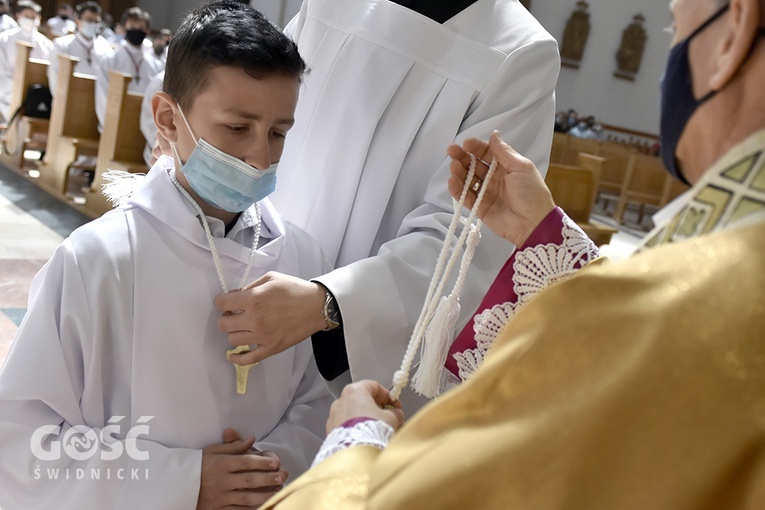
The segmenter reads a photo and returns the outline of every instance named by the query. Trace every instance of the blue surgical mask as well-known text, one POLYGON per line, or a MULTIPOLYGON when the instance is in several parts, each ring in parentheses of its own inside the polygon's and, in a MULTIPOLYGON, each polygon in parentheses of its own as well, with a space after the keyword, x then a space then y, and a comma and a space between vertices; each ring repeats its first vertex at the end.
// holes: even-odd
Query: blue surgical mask
MULTIPOLYGON (((276 165, 272 165, 269 169, 262 171, 218 149, 202 139, 195 136, 179 105, 179 112, 196 144, 195 148, 182 166, 182 172, 196 194, 211 206, 233 213, 240 213, 253 204, 263 199, 274 191, 276 183, 276 165)), ((181 161, 174 143, 173 150, 177 159, 181 161)))
POLYGON ((96 37, 99 31, 100 24, 96 22, 90 22, 86 21, 81 23, 79 30, 82 35, 89 39, 96 37))

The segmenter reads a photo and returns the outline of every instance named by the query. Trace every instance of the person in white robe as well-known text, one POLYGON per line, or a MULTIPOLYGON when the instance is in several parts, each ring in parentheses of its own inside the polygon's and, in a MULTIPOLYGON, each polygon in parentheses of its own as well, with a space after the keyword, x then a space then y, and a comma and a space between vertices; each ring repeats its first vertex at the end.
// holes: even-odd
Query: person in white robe
POLYGON ((306 279, 329 270, 319 245, 300 229, 282 219, 266 197, 270 190, 253 177, 233 199, 231 177, 248 164, 250 174, 278 160, 297 100, 300 79, 305 67, 293 42, 249 5, 228 0, 208 4, 187 16, 179 31, 167 70, 171 85, 154 103, 155 121, 174 146, 177 158, 161 157, 132 194, 121 193, 120 206, 77 230, 65 240, 32 283, 28 310, 0 373, 0 506, 3 510, 65 508, 92 509, 142 509, 252 507, 263 502, 286 481, 306 470, 321 442, 331 398, 315 364, 310 346, 303 343, 251 368, 244 379, 227 358, 231 346, 218 327, 213 301, 216 294, 276 270, 306 279), (251 34, 242 42, 219 36, 236 25, 251 34), (209 168, 203 154, 212 154, 230 163, 209 168), (269 49, 259 62, 252 54, 257 43, 269 49), (211 191, 200 174, 225 184, 211 191), (232 130, 227 126, 244 124, 248 130, 232 130), (258 69, 258 79, 247 73, 258 69))
POLYGON ((109 71, 114 70, 133 76, 127 91, 138 94, 143 94, 152 78, 164 68, 164 64, 150 52, 146 52, 143 43, 150 30, 150 18, 148 13, 136 7, 127 10, 123 15, 122 24, 126 30, 126 37, 114 52, 103 58, 96 74, 96 112, 101 128, 105 120, 109 85, 109 71))
POLYGON ((67 3, 60 3, 58 6, 58 12, 56 16, 51 18, 46 21, 46 28, 51 38, 56 38, 65 36, 74 33, 77 29, 77 25, 72 19, 72 7, 67 3))
MULTIPOLYGON (((390 380, 398 366, 422 304, 454 206, 445 186, 449 173, 445 147, 471 137, 487 138, 494 128, 546 173, 555 116, 554 90, 560 66, 556 41, 517 0, 480 0, 463 2, 463 9, 435 19, 388 0, 306 0, 285 31, 293 37, 311 69, 299 101, 296 120, 280 164, 279 185, 273 199, 279 210, 315 237, 337 269, 315 280, 328 289, 339 310, 340 327, 327 333, 316 332, 327 324, 304 319, 326 300, 322 287, 297 285, 310 299, 296 300, 290 315, 262 306, 256 309, 252 302, 269 301, 269 294, 257 286, 236 296, 224 296, 218 309, 246 310, 242 315, 222 317, 224 330, 238 332, 232 341, 258 343, 258 350, 242 357, 242 362, 253 362, 311 334, 321 374, 333 383, 333 392, 350 379, 390 380), (280 332, 267 339, 252 332, 255 324, 272 326, 280 332), (275 324, 277 314, 282 322, 306 325, 286 332, 275 324)), ((456 332, 467 322, 512 249, 512 245, 485 229, 466 282, 456 332)), ((271 289, 276 289, 274 278, 268 279, 271 289)), ((291 280, 281 289, 287 294, 291 280)))
POLYGON ((0 33, 0 116, 7 121, 14 112, 9 112, 14 70, 16 65, 17 46, 16 41, 22 41, 31 44, 33 48, 29 57, 44 60, 50 60, 53 46, 51 41, 39 31, 41 7, 31 0, 19 0, 16 5, 16 17, 18 26, 0 33))
POLYGON ((14 28, 18 25, 10 14, 10 6, 8 0, 0 0, 0 32, 3 32, 9 29, 14 28))
POLYGON ((53 39, 53 48, 47 73, 50 91, 55 97, 59 65, 58 56, 62 54, 78 58, 79 60, 74 68, 74 72, 85 75, 95 77, 97 68, 101 60, 112 52, 111 45, 98 33, 101 22, 101 7, 95 1, 88 1, 77 5, 75 21, 77 25, 77 33, 53 39))

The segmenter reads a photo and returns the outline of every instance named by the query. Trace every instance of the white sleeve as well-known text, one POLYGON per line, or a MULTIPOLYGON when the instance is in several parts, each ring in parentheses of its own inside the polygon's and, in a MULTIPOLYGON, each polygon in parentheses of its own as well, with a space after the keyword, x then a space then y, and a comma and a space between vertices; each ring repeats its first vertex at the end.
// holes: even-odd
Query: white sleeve
POLYGON ((372 419, 356 423, 349 427, 341 426, 332 430, 327 436, 315 458, 311 467, 313 468, 327 458, 345 449, 356 446, 371 446, 382 450, 386 448, 394 433, 393 428, 388 424, 380 420, 370 420, 372 419))
POLYGON ((284 33, 292 39, 292 40, 297 41, 300 32, 304 23, 307 7, 304 1, 300 10, 287 24, 284 29, 284 33))
POLYGON ((12 92, 13 74, 14 62, 11 61, 9 53, 10 46, 16 43, 7 37, 3 37, 0 33, 0 114, 6 121, 10 120, 10 97, 12 92))
MULTIPOLYGON (((453 210, 452 200, 447 190, 450 160, 443 156, 446 147, 433 148, 433 168, 425 170, 428 184, 421 205, 406 216, 399 228, 396 238, 382 245, 377 255, 348 265, 316 279, 333 292, 341 312, 352 380, 368 378, 387 384, 398 368, 421 308, 453 210)), ((496 74, 470 106, 454 143, 459 143, 469 137, 487 139, 495 128, 509 144, 534 162, 538 169, 545 175, 548 164, 553 131, 555 108, 554 92, 560 63, 555 40, 546 39, 531 42, 510 53, 496 74)), ((513 247, 484 227, 462 294, 462 309, 455 333, 464 326, 511 252, 513 247)))
POLYGON ((105 419, 100 415, 85 416, 79 404, 90 378, 97 377, 100 370, 109 369, 86 355, 85 340, 93 332, 91 310, 74 251, 66 240, 34 281, 31 291, 28 311, 0 374, 0 507, 6 510, 65 508, 92 509, 137 509, 194 508, 198 497, 202 450, 171 448, 141 438, 141 428, 119 424, 121 428, 106 423, 90 427, 105 419), (128 428, 136 434, 132 438, 128 428))
POLYGON ((109 82, 109 72, 112 67, 113 55, 104 56, 96 70, 95 99, 95 109, 99 124, 99 131, 103 130, 104 125, 108 98, 109 82))
POLYGON ((324 437, 327 418, 332 399, 319 373, 312 355, 310 345, 304 342, 299 348, 310 355, 304 374, 288 408, 275 428, 265 437, 254 445, 259 449, 274 451, 279 455, 282 465, 289 472, 289 478, 293 480, 308 468, 324 437))
POLYGON ((50 53, 50 62, 47 69, 48 86, 52 96, 55 96, 56 92, 56 88, 59 66, 59 61, 58 57, 60 53, 59 45, 54 42, 52 49, 50 53))

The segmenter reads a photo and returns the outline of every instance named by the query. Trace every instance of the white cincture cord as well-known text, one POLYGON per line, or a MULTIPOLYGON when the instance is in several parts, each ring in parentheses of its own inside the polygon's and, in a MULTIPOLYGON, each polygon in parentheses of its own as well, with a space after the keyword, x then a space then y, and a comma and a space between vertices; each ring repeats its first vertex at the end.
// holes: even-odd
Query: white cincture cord
MULTIPOLYGON (((208 222, 204 213, 199 205, 183 187, 178 181, 175 175, 175 170, 171 170, 169 174, 173 183, 194 208, 201 220, 212 254, 215 267, 224 293, 229 292, 223 273, 219 256, 208 222)), ((241 289, 247 281, 250 272, 252 261, 258 245, 261 229, 261 212, 259 204, 255 203, 256 222, 253 240, 249 258, 243 275, 237 289, 241 289)))
MULTIPOLYGON (((477 158, 471 154, 471 163, 459 201, 455 204, 453 216, 431 280, 424 304, 410 340, 400 368, 394 375, 391 398, 397 400, 409 380, 409 376, 416 352, 420 347, 428 329, 433 325, 436 310, 442 300, 443 289, 466 241, 467 245, 460 267, 459 274, 453 290, 448 299, 452 305, 456 304, 480 234, 481 220, 473 224, 488 184, 496 169, 497 163, 493 159, 485 178, 456 245, 447 263, 446 259, 460 219, 465 200, 475 173, 477 158), (471 239, 467 240, 469 234, 471 239)), ((416 379, 427 379, 427 381, 416 381, 415 389, 422 393, 420 383, 427 383, 431 386, 435 384, 434 378, 439 377, 442 369, 440 366, 437 374, 424 374, 416 379)), ((442 357, 436 352, 440 349, 426 349, 428 359, 421 360, 421 365, 428 365, 432 367, 439 364, 437 360, 432 359, 433 356, 442 357)), ((446 351, 450 344, 446 343, 446 351)))

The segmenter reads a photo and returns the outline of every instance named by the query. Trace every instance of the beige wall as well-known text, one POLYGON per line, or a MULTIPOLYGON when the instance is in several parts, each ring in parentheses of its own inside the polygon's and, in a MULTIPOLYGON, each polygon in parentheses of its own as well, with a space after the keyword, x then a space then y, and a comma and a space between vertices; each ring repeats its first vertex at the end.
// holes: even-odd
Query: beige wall
MULTIPOLYGON (((660 96, 659 85, 664 69, 672 36, 663 29, 672 24, 667 0, 588 0, 591 26, 589 37, 580 68, 576 69, 562 67, 557 89, 558 109, 574 108, 581 114, 592 114, 605 123, 645 132, 658 133, 660 96), (645 27, 648 37, 640 70, 634 82, 627 81, 612 76, 617 64, 615 56, 621 42, 622 32, 631 22, 634 15, 640 12, 646 17, 645 27)), ((567 20, 576 7, 577 0, 532 0, 531 11, 552 35, 561 42, 567 20)))
MULTIPOLYGON (((667 0, 589 0, 591 29, 580 69, 562 68, 557 91, 558 109, 575 108, 580 114, 592 114, 605 123, 645 132, 658 133, 659 115, 659 83, 663 72, 671 36, 664 29, 671 24, 667 0), (642 12, 646 19, 645 25, 648 37, 640 71, 633 83, 613 76, 616 65, 615 55, 621 41, 621 34, 638 12, 642 12)), ((531 11, 556 39, 561 40, 567 20, 575 8, 577 0, 531 0, 531 11)), ((205 0, 141 0, 140 5, 154 16, 153 26, 158 29, 164 27, 176 29, 184 12, 202 4, 205 0)), ((284 26, 299 9, 302 0, 250 0, 252 4, 278 25, 284 26)))
MULTIPOLYGON (((167 27, 173 30, 177 29, 184 14, 204 4, 206 0, 140 0, 138 5, 152 15, 152 27, 156 30, 167 27)), ((299 9, 302 0, 251 0, 251 4, 261 11, 267 17, 278 25, 283 26, 299 9)))

